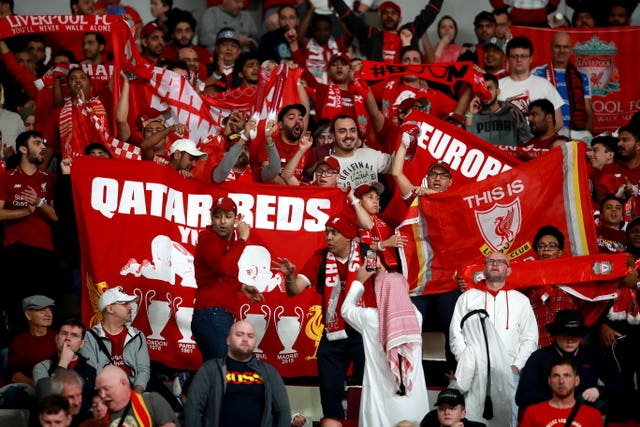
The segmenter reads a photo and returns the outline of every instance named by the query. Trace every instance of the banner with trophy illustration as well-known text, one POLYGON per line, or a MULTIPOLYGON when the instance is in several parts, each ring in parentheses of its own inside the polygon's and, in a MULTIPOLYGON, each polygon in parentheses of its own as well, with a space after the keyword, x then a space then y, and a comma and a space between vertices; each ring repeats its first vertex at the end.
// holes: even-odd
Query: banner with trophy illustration
POLYGON ((292 187, 272 185, 211 185, 184 178, 172 169, 149 162, 92 158, 74 159, 72 174, 73 188, 82 255, 83 283, 82 318, 90 327, 102 320, 96 303, 106 288, 120 286, 126 292, 138 296, 131 324, 145 333, 152 359, 178 369, 198 369, 202 360, 189 329, 194 305, 195 282, 193 256, 199 231, 210 224, 210 210, 216 198, 227 195, 237 203, 239 212, 252 227, 248 244, 239 260, 239 281, 259 288, 265 296, 265 303, 253 304, 240 293, 242 304, 236 316, 252 323, 258 333, 256 356, 274 365, 283 376, 316 376, 316 351, 323 329, 320 297, 312 288, 293 298, 286 297, 282 274, 272 269, 271 261, 285 256, 300 268, 315 250, 325 245, 324 224, 329 217, 344 207, 344 194, 339 190, 314 187, 292 187))
POLYGON ((526 36, 533 42, 535 49, 532 61, 532 67, 549 64, 551 60, 551 40, 554 34, 561 30, 569 33, 572 40, 573 55, 571 60, 579 70, 587 75, 590 83, 594 116, 595 135, 604 131, 611 131, 627 123, 634 112, 640 110, 640 88, 635 79, 635 66, 633 58, 640 56, 640 44, 636 42, 640 37, 640 27, 625 27, 572 29, 549 29, 512 26, 511 29, 513 36, 526 36))

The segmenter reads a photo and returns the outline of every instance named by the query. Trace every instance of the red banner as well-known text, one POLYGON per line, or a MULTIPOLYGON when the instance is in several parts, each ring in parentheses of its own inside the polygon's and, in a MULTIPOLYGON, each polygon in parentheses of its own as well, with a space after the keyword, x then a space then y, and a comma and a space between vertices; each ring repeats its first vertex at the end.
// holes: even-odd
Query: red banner
MULTIPOLYGON (((611 131, 623 125, 627 124, 633 113, 640 110, 640 87, 636 80, 635 58, 640 57, 640 27, 616 27, 615 28, 561 29, 571 35, 573 45, 574 55, 571 59, 578 69, 587 75, 591 87, 595 132, 611 131)), ((513 26, 512 31, 514 36, 522 35, 531 39, 535 47, 532 67, 547 64, 551 61, 550 45, 553 34, 559 30, 513 26)))
POLYGON ((283 376, 316 375, 315 353, 322 333, 322 314, 319 295, 311 289, 294 298, 288 298, 284 292, 284 281, 280 274, 271 270, 271 260, 285 256, 301 268, 315 250, 325 246, 324 224, 331 215, 344 207, 344 194, 339 190, 314 187, 290 187, 270 185, 207 185, 191 179, 185 179, 172 169, 152 163, 90 158, 74 159, 73 188, 81 244, 85 289, 82 309, 83 319, 89 326, 101 320, 97 302, 107 283, 109 287, 121 286, 128 293, 138 295, 139 299, 133 325, 145 333, 152 359, 180 369, 197 369, 202 361, 190 332, 195 286, 193 255, 199 230, 210 223, 209 212, 214 199, 227 194, 238 203, 239 211, 252 227, 248 245, 239 261, 241 282, 257 286, 265 294, 266 302, 256 306, 240 295, 246 302, 236 316, 254 324, 258 333, 257 357, 275 365, 283 376))
POLYGON ((538 228, 545 225, 555 225, 566 235, 565 256, 597 253, 595 229, 592 216, 585 158, 585 147, 572 142, 529 162, 483 181, 458 187, 454 185, 446 192, 419 198, 412 207, 412 215, 402 224, 401 231, 416 243, 403 247, 403 271, 409 272, 409 281, 414 292, 430 294, 456 288, 454 275, 467 265, 481 263, 490 252, 503 251, 512 260, 534 259, 532 240, 538 228))

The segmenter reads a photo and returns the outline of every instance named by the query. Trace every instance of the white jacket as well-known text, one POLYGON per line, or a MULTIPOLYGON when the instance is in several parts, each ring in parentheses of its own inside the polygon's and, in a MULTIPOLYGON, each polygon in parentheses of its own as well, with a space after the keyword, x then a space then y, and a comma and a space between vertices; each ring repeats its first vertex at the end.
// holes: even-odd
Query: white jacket
POLYGON ((531 304, 526 296, 515 290, 501 290, 494 296, 486 290, 472 289, 463 293, 457 300, 450 326, 450 348, 458 361, 466 346, 461 330, 460 322, 465 315, 472 310, 481 309, 486 310, 504 346, 512 365, 516 366, 519 370, 523 367, 530 354, 537 349, 538 337, 538 328, 531 304))

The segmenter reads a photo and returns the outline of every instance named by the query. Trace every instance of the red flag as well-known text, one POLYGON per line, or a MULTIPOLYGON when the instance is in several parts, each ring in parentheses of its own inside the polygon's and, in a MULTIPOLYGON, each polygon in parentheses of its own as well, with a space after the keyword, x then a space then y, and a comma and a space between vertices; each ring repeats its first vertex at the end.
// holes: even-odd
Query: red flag
POLYGON ((566 255, 585 255, 597 252, 595 226, 592 217, 584 146, 572 142, 534 160, 486 180, 459 187, 452 187, 447 192, 420 198, 413 207, 414 216, 406 219, 400 231, 416 243, 403 247, 403 271, 409 272, 409 280, 415 293, 439 293, 455 288, 454 274, 466 265, 481 263, 490 252, 502 251, 512 260, 533 259, 532 239, 539 227, 552 224, 564 233, 569 244, 565 251, 566 255))

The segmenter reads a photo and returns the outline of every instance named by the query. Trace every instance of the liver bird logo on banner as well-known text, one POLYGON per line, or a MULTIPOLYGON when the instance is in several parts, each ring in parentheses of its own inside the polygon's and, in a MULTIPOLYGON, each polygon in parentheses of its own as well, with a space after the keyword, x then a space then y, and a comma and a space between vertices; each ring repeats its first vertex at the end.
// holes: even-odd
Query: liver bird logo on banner
POLYGON ((487 245, 494 251, 506 251, 511 245, 520 230, 521 224, 521 216, 520 199, 516 198, 514 201, 507 205, 495 203, 489 210, 482 211, 474 210, 477 225, 487 245))

